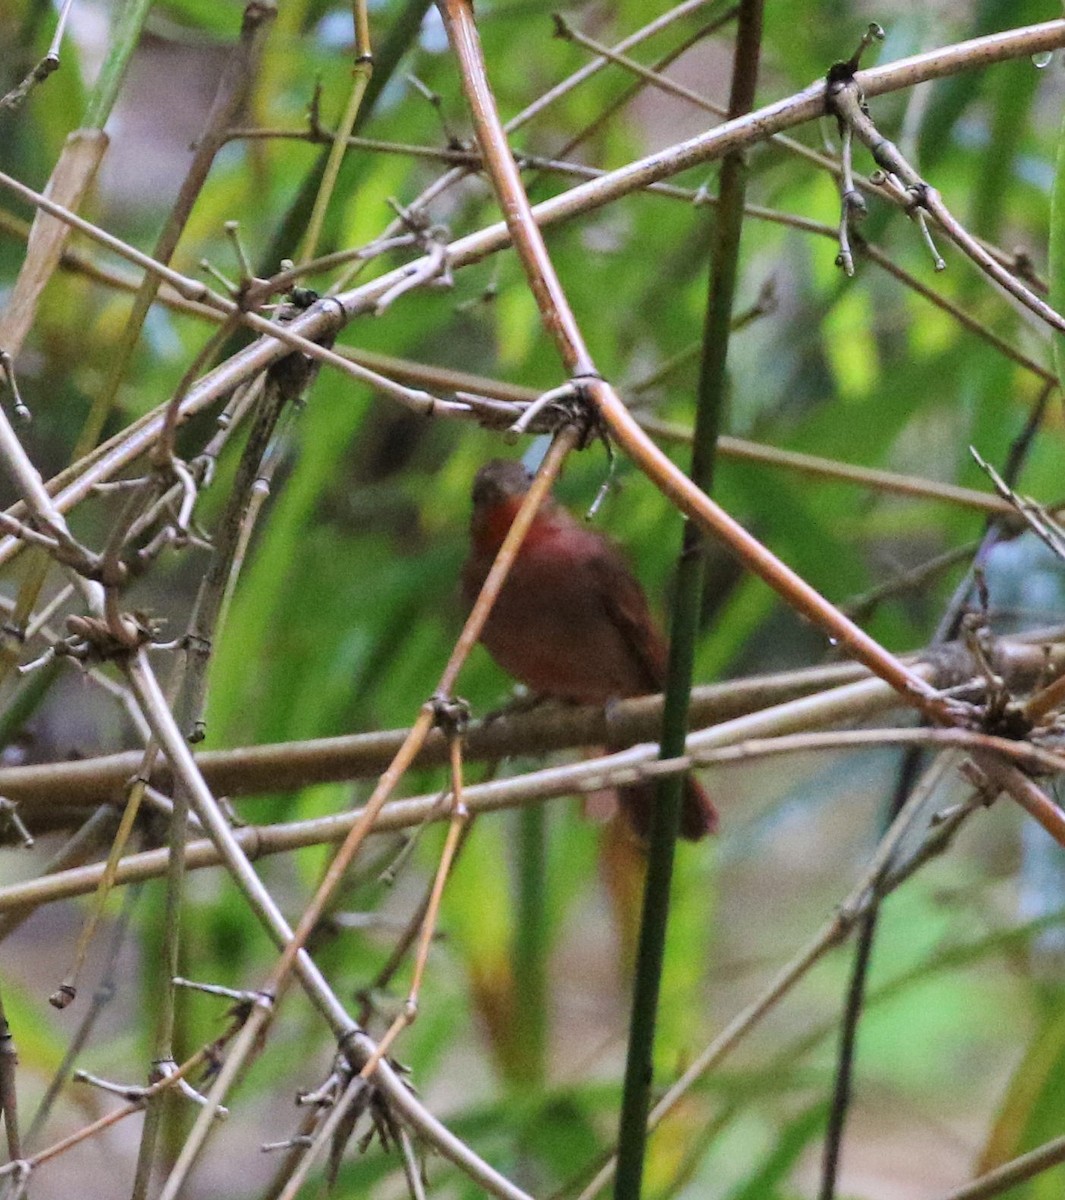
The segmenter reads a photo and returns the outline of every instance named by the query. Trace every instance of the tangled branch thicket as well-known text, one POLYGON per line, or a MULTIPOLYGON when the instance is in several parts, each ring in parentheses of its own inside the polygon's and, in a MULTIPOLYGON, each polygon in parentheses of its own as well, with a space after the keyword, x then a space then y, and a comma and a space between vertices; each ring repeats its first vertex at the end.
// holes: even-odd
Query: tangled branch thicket
POLYGON ((717 1195, 1020 1196, 1064 1170, 1060 963, 1065 818, 1055 796, 1065 706, 1060 461, 1065 152, 1058 133, 1065 23, 1035 3, 982 5, 976 18, 885 3, 883 29, 825 2, 583 6, 552 23, 542 6, 420 0, 202 8, 191 0, 121 0, 97 46, 91 10, 26 3, 0 15, 0 377, 2 737, 0 931, 8 951, 0 995, 1 1195, 298 1195, 326 1180, 353 1194, 564 1196, 717 1195), (554 486, 622 540, 644 583, 671 598, 667 694, 590 709, 551 704, 494 713, 508 687, 476 642, 538 509, 554 486), (462 632, 455 591, 474 471, 488 457, 527 452, 537 472, 462 632), (551 800, 650 779, 659 783, 649 845, 551 800), (683 776, 704 769, 723 818, 717 845, 674 851, 683 776), (165 147, 165 129, 195 119, 193 147, 165 147))

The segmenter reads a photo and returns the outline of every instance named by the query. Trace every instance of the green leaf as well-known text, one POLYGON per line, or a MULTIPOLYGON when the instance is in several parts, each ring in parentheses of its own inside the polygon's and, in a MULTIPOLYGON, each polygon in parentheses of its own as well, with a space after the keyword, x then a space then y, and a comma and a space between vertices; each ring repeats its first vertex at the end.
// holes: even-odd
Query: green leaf
POLYGON ((728 1200, 775 1200, 788 1194, 780 1191, 780 1185, 785 1183, 801 1156, 824 1129, 827 1107, 823 1102, 807 1108, 783 1126, 770 1153, 757 1171, 729 1194, 728 1200))

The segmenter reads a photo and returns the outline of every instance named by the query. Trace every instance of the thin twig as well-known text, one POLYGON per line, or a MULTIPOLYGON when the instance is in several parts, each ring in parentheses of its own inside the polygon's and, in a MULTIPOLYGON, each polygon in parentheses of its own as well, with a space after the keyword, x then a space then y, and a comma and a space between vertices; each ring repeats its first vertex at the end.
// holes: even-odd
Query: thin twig
POLYGON ((326 1118, 315 1132, 304 1154, 300 1157, 277 1200, 293 1200, 307 1178, 312 1167, 325 1151, 347 1119, 353 1107, 360 1101, 364 1103, 368 1090, 367 1080, 360 1073, 352 1073, 344 1090, 334 1100, 326 1118))
POLYGON ((884 170, 899 178, 910 196, 914 209, 924 209, 952 241, 986 274, 1023 305, 1058 332, 1065 332, 1065 318, 990 255, 952 214, 936 191, 906 161, 896 146, 881 134, 866 112, 861 87, 856 77, 852 75, 830 79, 826 101, 841 123, 861 139, 884 170))
POLYGON ((6 109, 10 112, 15 112, 25 101, 33 88, 47 80, 60 66, 60 48, 68 17, 73 5, 73 0, 64 0, 50 46, 46 54, 21 82, 0 98, 0 109, 6 109))
MULTIPOLYGON (((548 768, 511 779, 466 787, 465 800, 471 814, 488 812, 558 796, 596 790, 615 782, 628 784, 656 773, 684 771, 720 752, 725 762, 738 752, 726 748, 761 738, 779 738, 820 726, 865 719, 896 705, 898 700, 888 686, 875 679, 838 688, 720 724, 689 736, 686 757, 655 765, 657 746, 645 745, 570 766, 548 768)), ((247 853, 262 856, 340 840, 364 819, 364 810, 289 824, 231 830, 230 837, 247 853)), ((990 751, 1032 768, 1052 768, 1059 759, 1027 744, 963 730, 927 730, 917 733, 903 730, 894 735, 899 741, 927 738, 928 742, 990 751)), ((25 908, 93 890, 100 868, 88 866, 53 877, 0 888, 0 911, 25 908)), ((372 826, 375 833, 420 826, 428 820, 441 819, 439 795, 435 794, 395 802, 382 809, 372 826)), ((129 857, 120 866, 116 883, 156 877, 166 870, 166 851, 153 851, 129 857)), ((217 865, 221 858, 210 842, 196 841, 187 847, 188 869, 217 865)), ((1061 812, 1045 816, 1058 839, 1063 836, 1061 812)), ((840 735, 839 745, 861 741, 861 733, 840 735)), ((880 735, 871 732, 870 742, 880 735)))
POLYGON ((18 1055, 13 1035, 0 996, 0 1117, 3 1121, 9 1161, 19 1160, 22 1156, 22 1145, 18 1113, 18 1091, 16 1073, 18 1055))
MULTIPOLYGON (((293 934, 269 891, 263 886, 196 767, 195 762, 169 710, 142 648, 125 664, 131 686, 139 700, 153 732, 189 794, 190 801, 250 907, 278 946, 285 948, 280 960, 293 967, 309 998, 346 1048, 364 1058, 374 1051, 373 1043, 358 1029, 306 952, 298 947, 293 934)), ((482 1186, 504 1200, 527 1200, 526 1195, 458 1140, 423 1107, 385 1063, 381 1063, 375 1081, 402 1118, 444 1156, 455 1163, 482 1186)), ((201 1112, 163 1189, 161 1200, 174 1200, 202 1147, 221 1095, 244 1060, 237 1050, 243 1037, 247 1054, 272 1009, 270 997, 263 995, 241 1030, 201 1112)))
POLYGON ((135 887, 125 894, 121 911, 109 938, 100 980, 94 989, 88 1006, 64 1053, 63 1060, 52 1076, 39 1103, 27 1133, 27 1145, 31 1146, 37 1143, 41 1131, 47 1122, 59 1093, 68 1082, 75 1063, 90 1038, 97 1021, 116 993, 117 969, 119 953, 125 945, 134 906, 140 893, 135 887))
POLYGON ((353 6, 355 40, 352 72, 354 77, 346 108, 331 145, 319 188, 305 234, 299 257, 302 263, 313 258, 320 236, 326 213, 335 188, 348 139, 355 125, 373 70, 373 57, 370 40, 367 6, 367 0, 354 0, 353 6))
POLYGON ((213 552, 198 593, 185 640, 186 649, 185 710, 188 714, 189 741, 198 742, 205 736, 203 713, 206 700, 207 676, 215 642, 220 633, 227 596, 232 594, 257 514, 265 496, 258 484, 263 475, 264 462, 278 423, 286 406, 297 402, 314 375, 310 365, 293 357, 269 369, 237 471, 215 534, 213 552))
MULTIPOLYGON (((532 214, 540 225, 552 224, 604 205, 667 176, 763 139, 769 134, 813 118, 822 110, 823 85, 818 82, 803 92, 603 176, 536 205, 532 214)), ((869 97, 977 66, 1058 48, 1065 43, 1065 21, 1055 21, 981 38, 862 72, 857 77, 869 97)), ((183 417, 203 409, 287 351, 267 339, 241 351, 193 388, 182 408, 183 417)), ((157 436, 156 417, 148 416, 133 433, 122 435, 82 476, 54 497, 61 511, 82 498, 94 484, 137 456, 157 436)), ((156 271, 188 299, 202 300, 210 294, 202 283, 185 279, 54 205, 9 176, 0 174, 0 184, 74 225, 149 271, 156 271)), ((447 251, 452 269, 468 265, 502 249, 509 241, 505 224, 500 223, 452 242, 447 251)), ((373 306, 381 295, 418 265, 411 263, 337 298, 349 316, 373 306)), ((309 311, 290 328, 291 335, 315 337, 329 332, 335 314, 326 308, 309 311)), ((8 560, 17 543, 0 539, 0 563, 8 560)), ((223 298, 212 295, 211 304, 226 307, 223 298)), ((310 353, 302 343, 290 346, 310 353)), ((329 353, 318 349, 325 362, 329 353)))
POLYGON ((970 446, 970 453, 978 465, 990 478, 999 494, 1014 510, 1024 522, 1059 559, 1065 560, 1065 532, 1044 507, 1025 497, 1020 496, 1006 481, 993 466, 986 461, 974 448, 970 446))
POLYGON ((990 1200, 1049 1169, 1065 1161, 1065 1135, 1054 1139, 996 1168, 943 1196, 940 1200, 990 1200))
POLYGON ((418 1000, 432 942, 436 929, 444 887, 455 859, 469 816, 463 797, 461 747, 461 735, 456 732, 451 736, 451 791, 449 801, 450 819, 443 849, 430 892, 419 934, 411 983, 407 997, 399 1013, 378 1044, 376 1053, 364 1063, 359 1073, 364 1080, 371 1079, 379 1063, 388 1052, 398 1035, 415 1020, 418 1012, 418 1000))
MULTIPOLYGON (((228 55, 202 129, 197 139, 185 175, 163 227, 155 242, 151 258, 162 265, 170 263, 195 204, 205 184, 218 153, 226 143, 228 128, 239 113, 255 77, 256 67, 268 28, 276 12, 275 5, 263 0, 247 0, 243 11, 239 36, 228 55)), ((147 272, 141 281, 118 343, 113 349, 110 368, 103 386, 94 399, 94 403, 78 440, 75 458, 88 451, 96 441, 120 388, 149 310, 163 281, 159 273, 147 272)))
MULTIPOLYGON (((893 865, 896 852, 925 803, 926 793, 916 794, 900 813, 881 841, 857 884, 839 907, 838 912, 776 976, 757 998, 748 1005, 698 1054, 690 1065, 652 1107, 648 1123, 649 1130, 656 1128, 700 1078, 719 1063, 791 990, 827 952, 844 941, 863 913, 926 861, 920 848, 899 868, 893 865)), ((612 1155, 579 1194, 576 1200, 592 1200, 614 1176, 616 1161, 612 1155)), ((951 833, 972 810, 960 805, 950 823, 951 833)), ((925 840, 941 846, 944 826, 934 826, 925 840)))
MULTIPOLYGON (((245 795, 278 788, 296 789, 318 783, 344 781, 377 775, 387 767, 410 734, 409 728, 389 731, 201 753, 196 761, 209 785, 219 794, 245 795)), ((537 710, 470 723, 465 752, 467 760, 490 760, 614 742, 635 743, 653 739, 661 725, 662 697, 648 696, 603 707, 540 706, 537 710)), ((838 718, 834 688, 868 677, 854 664, 834 664, 693 689, 690 713, 693 726, 719 725, 767 710, 786 714, 788 703, 804 696, 804 730, 838 718), (816 693, 826 696, 822 706, 816 693)), ((138 769, 140 752, 129 752, 96 759, 0 768, 0 794, 19 802, 28 819, 60 802, 70 806, 95 805, 113 798, 138 769)), ((1035 631, 1023 638, 1000 640, 995 647, 994 669, 1014 694, 1024 694, 1058 676, 1064 662, 1060 630, 1035 631)), ((974 676, 979 668, 967 649, 955 642, 923 657, 910 655, 906 660, 938 689, 945 689, 974 676)), ((447 739, 434 731, 413 762, 422 767, 447 763, 447 739)), ((171 777, 164 769, 154 779, 163 787, 171 777)))

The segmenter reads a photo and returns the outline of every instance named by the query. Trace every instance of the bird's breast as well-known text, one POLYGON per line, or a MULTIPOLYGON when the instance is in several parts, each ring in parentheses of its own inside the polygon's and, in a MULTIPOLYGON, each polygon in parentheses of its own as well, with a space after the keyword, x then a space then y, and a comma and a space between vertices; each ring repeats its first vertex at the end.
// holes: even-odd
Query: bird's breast
MULTIPOLYGON (((597 576, 589 567, 588 550, 577 538, 534 537, 524 543, 480 638, 500 667, 537 693, 585 703, 601 703, 610 699, 640 694, 647 690, 640 663, 612 617, 597 576)), ((471 604, 490 566, 490 560, 471 560, 463 579, 467 603, 471 604)))

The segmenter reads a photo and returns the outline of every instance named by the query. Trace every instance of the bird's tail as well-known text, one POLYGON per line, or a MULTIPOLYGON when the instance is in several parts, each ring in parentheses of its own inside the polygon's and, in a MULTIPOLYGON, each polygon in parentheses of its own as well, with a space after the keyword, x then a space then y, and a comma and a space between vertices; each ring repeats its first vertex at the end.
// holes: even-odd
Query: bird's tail
MULTIPOLYGON (((719 819, 715 805, 702 785, 691 775, 686 780, 680 822, 680 833, 682 837, 694 841, 717 831, 719 819)), ((655 799, 655 786, 652 782, 618 789, 618 797, 621 807, 634 830, 640 838, 645 840, 649 836, 652 812, 655 799)))

